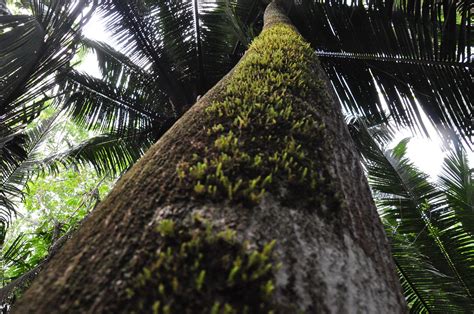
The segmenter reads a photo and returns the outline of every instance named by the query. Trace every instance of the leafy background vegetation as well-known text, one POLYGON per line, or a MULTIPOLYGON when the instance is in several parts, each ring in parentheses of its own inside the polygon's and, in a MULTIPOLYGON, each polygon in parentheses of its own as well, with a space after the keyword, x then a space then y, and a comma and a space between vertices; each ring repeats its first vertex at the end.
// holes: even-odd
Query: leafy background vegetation
MULTIPOLYGON (((7 303, 26 286, 32 270, 38 269, 63 236, 67 237, 110 188, 119 175, 132 165, 172 124, 190 106, 233 67, 260 29, 265 1, 236 0, 164 1, 99 1, 94 12, 87 1, 9 1, 12 16, 0 17, 0 196, 2 301, 7 303), (111 36, 111 44, 80 37, 80 31, 92 15, 100 16, 111 36), (93 52, 99 68, 99 75, 93 76, 75 66, 88 52, 93 52)), ((389 238, 406 298, 413 312, 467 312, 473 308, 474 278, 474 216, 472 171, 467 160, 471 127, 473 86, 472 81, 472 5, 470 1, 363 1, 358 5, 348 1, 298 1, 290 12, 291 18, 318 55, 346 112, 359 118, 348 123, 363 158, 373 193, 389 238), (432 123, 450 150, 440 177, 433 181, 406 158, 407 139, 393 146, 394 129, 408 128, 415 134, 426 134, 427 122, 432 123)))
POLYGON ((393 133, 380 125, 370 127, 361 120, 350 122, 350 129, 363 157, 374 198, 392 247, 392 251, 407 302, 413 312, 419 313, 438 312, 468 312, 473 306, 472 292, 473 287, 474 263, 473 226, 472 221, 474 206, 474 195, 473 170, 469 165, 466 152, 458 142, 449 152, 444 161, 442 171, 435 181, 417 168, 406 156, 408 139, 403 140, 390 149, 387 144, 393 139, 393 133))
MULTIPOLYGON (((61 166, 49 170, 36 166, 35 170, 28 178, 14 201, 17 208, 16 216, 9 225, 7 231, 1 234, 1 256, 0 273, 1 283, 3 287, 40 266, 50 252, 52 245, 62 237, 71 234, 84 218, 107 193, 113 184, 114 177, 105 175, 100 176, 90 167, 85 166, 80 169, 70 166, 61 166)), ((34 156, 36 160, 41 160, 57 151, 62 150, 91 136, 90 132, 63 118, 50 108, 44 111, 41 116, 28 126, 27 132, 35 131, 39 128, 44 130, 37 142, 34 156), (41 128, 46 120, 48 128, 41 128)))

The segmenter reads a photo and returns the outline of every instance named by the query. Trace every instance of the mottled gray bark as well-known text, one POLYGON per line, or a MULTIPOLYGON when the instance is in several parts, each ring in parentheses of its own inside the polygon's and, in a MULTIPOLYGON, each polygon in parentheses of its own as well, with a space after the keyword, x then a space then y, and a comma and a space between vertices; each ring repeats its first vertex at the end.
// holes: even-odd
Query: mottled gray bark
MULTIPOLYGON (((307 193, 288 195, 292 185, 278 172, 274 179, 279 181, 269 187, 256 204, 236 203, 234 199, 198 197, 188 190, 176 173, 177 166, 193 162, 192 153, 208 152, 210 158, 216 143, 208 131, 214 125, 205 109, 222 100, 243 70, 236 70, 223 79, 182 117, 117 184, 106 200, 102 202, 73 238, 57 253, 17 305, 16 313, 41 313, 72 312, 95 313, 124 311, 125 293, 141 270, 153 257, 154 252, 163 248, 155 230, 164 218, 182 222, 197 213, 219 229, 230 228, 236 230, 238 240, 248 241, 250 247, 259 247, 276 239, 275 257, 282 265, 274 274, 275 285, 274 302, 281 305, 280 312, 287 313, 289 308, 306 313, 402 313, 406 310, 387 241, 358 158, 338 105, 330 93, 328 84, 304 94, 298 88, 284 88, 286 99, 294 100, 294 109, 315 120, 320 127, 313 130, 315 134, 323 127, 318 155, 323 159, 313 162, 322 169, 318 176, 317 201, 307 193), (291 201, 281 201, 289 196, 291 201)), ((239 132, 242 141, 255 138, 253 134, 279 140, 286 137, 285 132, 291 136, 290 129, 243 128, 239 132)), ((265 29, 270 30, 277 25, 291 25, 277 5, 270 5, 265 15, 265 29)), ((327 81, 322 69, 315 60, 309 60, 311 67, 309 80, 313 82, 327 81)), ((243 57, 252 66, 259 54, 265 57, 265 52, 254 48, 243 57)), ((282 51, 269 51, 266 56, 282 58, 282 64, 292 63, 281 47, 282 51)), ((263 76, 268 69, 262 69, 262 75, 254 75, 256 80, 271 80, 272 76, 263 76)), ((300 140, 302 147, 314 148, 311 136, 308 141, 300 140)), ((276 35, 267 40, 270 47, 278 37, 279 28, 275 28, 276 35)), ((202 193, 201 186, 196 185, 193 190, 202 193)), ((189 313, 199 312, 198 308, 190 308, 189 313)), ((282 41, 292 34, 285 31, 282 41)), ((269 141, 268 148, 279 143, 269 141)), ((290 77, 295 73, 278 73, 290 77)), ((273 71, 278 68, 269 61, 273 71)), ((307 191, 303 185, 300 191, 307 191)))

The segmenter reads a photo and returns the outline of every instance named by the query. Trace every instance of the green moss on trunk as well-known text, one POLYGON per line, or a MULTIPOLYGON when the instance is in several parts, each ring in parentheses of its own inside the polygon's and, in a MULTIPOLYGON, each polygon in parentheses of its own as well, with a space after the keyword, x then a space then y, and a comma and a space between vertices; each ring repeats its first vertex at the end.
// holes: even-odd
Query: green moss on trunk
POLYGON ((206 109, 206 145, 190 158, 185 158, 178 164, 177 171, 183 193, 189 193, 206 200, 220 201, 224 199, 250 206, 258 203, 266 192, 271 193, 283 203, 298 201, 309 207, 316 207, 322 204, 336 204, 327 183, 324 124, 317 117, 315 109, 325 110, 326 99, 314 93, 325 89, 324 82, 314 79, 313 67, 316 61, 313 50, 291 26, 280 23, 266 29, 252 44, 243 60, 236 68, 219 100, 211 103, 206 109), (317 103, 308 103, 309 98, 317 103))
MULTIPOLYGON (((329 109, 327 95, 320 92, 325 90, 324 82, 314 79, 315 56, 313 50, 291 26, 281 23, 274 23, 255 40, 219 95, 199 112, 202 127, 193 139, 193 153, 183 154, 173 175, 177 177, 175 195, 191 195, 203 202, 226 202, 254 209, 268 192, 283 205, 287 203, 308 209, 331 208, 335 213, 340 207, 328 180, 325 127, 317 113, 329 109)), ((191 223, 176 222, 172 220, 162 220, 156 232, 157 252, 144 267, 136 279, 127 289, 128 298, 122 307, 130 310, 165 313, 261 313, 278 312, 283 307, 275 305, 272 297, 276 264, 270 254, 274 241, 256 250, 250 250, 247 243, 238 242, 230 229, 218 233, 211 224, 194 217, 191 223)))
POLYGON ((272 300, 274 288, 273 273, 276 267, 272 254, 274 241, 267 244, 260 250, 251 250, 245 242, 241 243, 236 240, 234 231, 228 229, 218 232, 212 224, 194 215, 190 224, 177 226, 172 220, 162 220, 156 231, 156 240, 161 244, 153 257, 127 290, 127 297, 121 307, 125 313, 224 313, 228 314, 247 313, 274 313, 277 307, 272 300))

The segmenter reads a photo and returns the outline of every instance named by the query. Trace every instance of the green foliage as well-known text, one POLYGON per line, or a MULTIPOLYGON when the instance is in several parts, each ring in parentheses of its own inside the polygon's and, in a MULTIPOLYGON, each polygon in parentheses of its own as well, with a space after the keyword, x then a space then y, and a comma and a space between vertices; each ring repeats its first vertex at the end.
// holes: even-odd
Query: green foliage
MULTIPOLYGON (((444 163, 444 171, 438 184, 431 182, 427 175, 418 170, 406 156, 407 140, 402 141, 392 149, 374 141, 376 128, 368 128, 359 123, 356 140, 365 159, 370 183, 374 193, 374 197, 392 247, 392 252, 407 302, 412 312, 421 313, 468 313, 474 305, 474 246, 472 196, 469 192, 473 190, 472 172, 469 168, 465 151, 459 146, 449 154, 444 163)), ((391 139, 389 135, 380 133, 377 137, 385 143, 391 139)))
POLYGON ((440 176, 440 185, 446 196, 446 205, 453 210, 465 229, 474 235, 474 170, 470 167, 466 152, 464 150, 458 143, 446 158, 444 164, 442 173, 440 176))
POLYGON ((398 1, 369 0, 357 1, 307 0, 295 5, 290 12, 290 17, 298 29, 315 50, 344 108, 355 115, 387 120, 389 116, 396 125, 403 127, 409 127, 415 132, 426 132, 421 110, 436 127, 442 137, 448 135, 451 130, 455 130, 467 145, 472 145, 471 134, 472 101, 465 96, 472 94, 472 47, 473 42, 469 29, 472 30, 473 22, 469 12, 472 8, 472 0, 445 0, 441 6, 435 1, 420 1, 416 0, 398 1), (460 22, 455 20, 462 16, 460 22))
POLYGON ((278 191, 281 184, 289 191, 288 195, 301 195, 301 202, 317 203, 325 200, 325 156, 323 152, 324 125, 316 118, 312 107, 306 102, 309 97, 316 102, 313 106, 326 111, 328 100, 323 82, 313 80, 313 67, 314 57, 313 52, 309 46, 290 26, 277 25, 265 31, 252 43, 246 56, 234 71, 220 100, 216 101, 206 108, 208 145, 203 151, 192 156, 191 161, 184 160, 178 165, 177 172, 183 187, 191 187, 196 196, 211 199, 225 198, 231 201, 238 201, 250 205, 258 203, 267 191, 271 191, 285 202, 289 200, 278 191))
POLYGON ((7 234, 1 253, 1 279, 3 285, 16 278, 38 265, 48 254, 49 249, 59 237, 74 229, 80 222, 94 207, 101 195, 106 195, 110 188, 111 181, 98 178, 94 172, 90 170, 79 173, 73 169, 67 169, 54 176, 39 177, 28 183, 28 192, 23 203, 22 216, 14 221, 7 234))
POLYGON ((6 2, 8 7, 13 15, 18 15, 25 14, 25 11, 28 12, 29 6, 29 1, 27 0, 7 0, 6 2))
POLYGON ((174 313, 273 313, 279 308, 272 301, 274 289, 274 272, 277 267, 272 253, 275 241, 265 244, 261 250, 248 248, 248 244, 239 242, 235 237, 235 232, 229 229, 219 232, 214 226, 195 215, 190 225, 182 225, 169 220, 162 220, 157 228, 157 240, 161 244, 155 255, 135 279, 133 285, 127 289, 127 298, 124 310, 133 312, 174 313))
POLYGON ((21 276, 41 263, 48 254, 51 246, 60 237, 75 228, 82 219, 94 206, 99 201, 99 196, 107 194, 114 179, 109 176, 98 176, 91 168, 83 167, 80 173, 77 168, 57 166, 55 174, 45 171, 50 165, 44 163, 45 157, 53 152, 67 150, 69 146, 91 136, 91 132, 72 124, 50 106, 38 118, 28 125, 26 130, 27 138, 28 158, 19 165, 7 181, 3 183, 4 190, 10 191, 9 196, 14 207, 18 209, 18 217, 13 221, 12 226, 1 234, 1 284, 5 285, 12 280, 21 276), (16 188, 4 189, 10 185, 16 188))
MULTIPOLYGON (((28 134, 25 134, 25 127, 44 109, 54 93, 53 89, 56 85, 57 71, 69 63, 74 55, 75 45, 80 34, 79 30, 93 11, 83 14, 82 10, 86 4, 84 0, 74 1, 55 0, 53 5, 44 5, 41 0, 28 1, 28 7, 33 15, 14 15, 0 16, 0 83, 0 214, 8 216, 11 209, 12 194, 19 194, 17 190, 8 182, 12 177, 16 177, 17 181, 21 181, 18 170, 29 157, 31 147, 28 134)), ((1 217, 0 221, 7 224, 10 217, 1 217)), ((21 6, 26 4, 21 0, 21 6)))

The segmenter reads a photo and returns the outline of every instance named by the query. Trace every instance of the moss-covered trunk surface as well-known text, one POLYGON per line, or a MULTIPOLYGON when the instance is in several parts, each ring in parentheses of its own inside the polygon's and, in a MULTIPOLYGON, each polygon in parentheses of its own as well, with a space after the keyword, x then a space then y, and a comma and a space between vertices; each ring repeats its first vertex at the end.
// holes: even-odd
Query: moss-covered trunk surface
POLYGON ((186 113, 120 181, 105 201, 98 207, 75 235, 50 262, 17 305, 15 311, 21 313, 87 312, 164 313, 299 313, 353 313, 397 313, 406 310, 386 240, 355 150, 337 105, 329 94, 322 70, 311 49, 275 5, 270 5, 265 17, 265 27, 236 68, 186 113))

